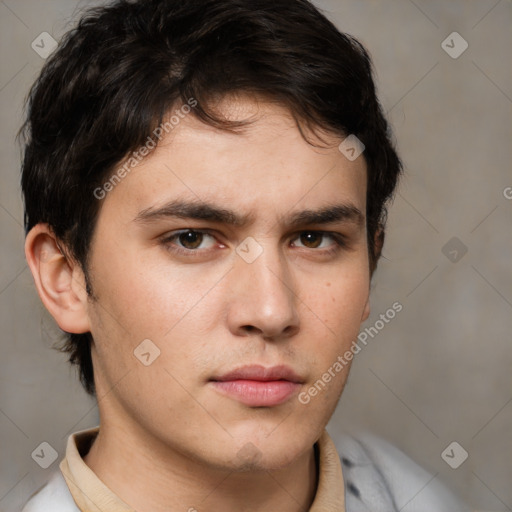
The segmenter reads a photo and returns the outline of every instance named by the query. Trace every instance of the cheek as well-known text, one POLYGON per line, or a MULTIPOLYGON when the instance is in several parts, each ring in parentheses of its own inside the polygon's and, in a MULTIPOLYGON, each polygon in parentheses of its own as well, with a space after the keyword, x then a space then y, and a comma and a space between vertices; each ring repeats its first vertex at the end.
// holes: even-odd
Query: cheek
MULTIPOLYGON (((150 259, 145 259, 143 251, 126 251, 126 258, 109 258, 104 254, 103 259, 106 263, 98 266, 95 275, 97 283, 96 290, 103 312, 101 316, 108 317, 106 321, 114 322, 113 327, 129 331, 133 337, 162 338, 193 309, 216 283, 220 279, 215 272, 194 271, 190 266, 185 269, 168 265, 156 264, 150 259)), ((96 259, 100 260, 101 254, 96 259)))
POLYGON ((315 287, 304 294, 304 302, 331 333, 342 339, 346 337, 343 333, 350 333, 359 329, 369 295, 369 275, 366 269, 355 269, 351 272, 342 273, 338 276, 332 276, 325 278, 315 287))
POLYGON ((304 342, 309 346, 304 348, 310 355, 309 359, 312 365, 312 372, 315 381, 330 369, 335 378, 326 377, 329 381, 327 393, 321 393, 323 398, 329 402, 336 401, 346 380, 351 364, 351 359, 347 360, 344 355, 357 339, 369 294, 369 274, 362 264, 359 271, 356 267, 350 272, 340 272, 339 278, 324 279, 304 297, 304 319, 310 319, 306 324, 309 335, 303 337, 304 342), (343 365, 334 366, 341 356, 343 365))
MULTIPOLYGON (((179 397, 182 391, 178 383, 188 381, 191 374, 198 374, 201 370, 199 363, 204 352, 208 350, 209 332, 218 320, 216 294, 222 274, 218 271, 193 270, 192 265, 185 270, 154 264, 141 258, 130 258, 128 252, 123 259, 104 258, 105 264, 95 271, 97 303, 92 304, 91 328, 98 356, 97 361, 105 380, 104 386, 108 389, 121 379, 125 386, 150 390, 157 383, 174 397, 179 397), (136 359, 137 353, 146 354, 147 350, 139 349, 144 340, 152 340, 150 346, 158 358, 147 368, 136 359), (128 371, 131 375, 125 381, 124 377, 128 371), (160 373, 155 373, 160 366, 160 373)), ((158 392, 150 391, 149 396, 159 396, 158 392)))

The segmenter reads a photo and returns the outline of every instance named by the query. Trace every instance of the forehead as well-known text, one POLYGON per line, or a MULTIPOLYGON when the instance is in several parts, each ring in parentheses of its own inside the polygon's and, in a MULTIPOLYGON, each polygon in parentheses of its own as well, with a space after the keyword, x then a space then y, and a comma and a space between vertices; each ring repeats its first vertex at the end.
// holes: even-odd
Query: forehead
POLYGON ((322 132, 322 142, 311 132, 305 134, 309 141, 304 138, 291 114, 282 106, 247 98, 221 101, 217 108, 227 119, 250 122, 240 131, 233 133, 206 125, 193 115, 182 115, 169 133, 161 140, 156 148, 127 174, 104 199, 106 208, 115 210, 125 218, 137 216, 145 209, 161 206, 176 199, 220 205, 229 205, 229 209, 254 220, 255 216, 273 213, 280 215, 295 208, 314 208, 342 202, 365 212, 366 203, 366 165, 362 156, 351 162, 337 148, 344 137, 322 132))

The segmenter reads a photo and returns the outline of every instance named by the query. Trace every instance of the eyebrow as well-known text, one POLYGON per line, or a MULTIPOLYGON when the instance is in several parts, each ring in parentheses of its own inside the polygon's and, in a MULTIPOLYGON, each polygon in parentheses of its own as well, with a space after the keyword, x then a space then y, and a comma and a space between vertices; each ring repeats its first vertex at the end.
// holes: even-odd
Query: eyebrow
MULTIPOLYGON (((174 200, 159 208, 150 207, 140 211, 133 221, 139 223, 147 223, 169 218, 191 219, 200 220, 239 227, 243 227, 254 221, 254 216, 250 214, 242 215, 233 211, 208 202, 196 201, 174 200)), ((340 222, 349 222, 360 226, 364 224, 365 216, 354 204, 345 203, 341 204, 331 205, 315 210, 309 209, 293 213, 280 219, 285 224, 292 228, 310 224, 319 225, 340 222)))

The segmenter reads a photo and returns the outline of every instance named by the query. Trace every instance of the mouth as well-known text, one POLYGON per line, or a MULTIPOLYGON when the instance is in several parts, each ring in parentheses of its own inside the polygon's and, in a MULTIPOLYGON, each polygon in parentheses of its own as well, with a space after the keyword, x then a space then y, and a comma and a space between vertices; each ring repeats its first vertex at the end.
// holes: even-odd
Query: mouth
POLYGON ((223 375, 210 379, 211 384, 217 392, 250 407, 273 407, 284 403, 297 393, 304 381, 290 368, 285 366, 276 366, 268 368, 255 365, 242 367, 223 375))

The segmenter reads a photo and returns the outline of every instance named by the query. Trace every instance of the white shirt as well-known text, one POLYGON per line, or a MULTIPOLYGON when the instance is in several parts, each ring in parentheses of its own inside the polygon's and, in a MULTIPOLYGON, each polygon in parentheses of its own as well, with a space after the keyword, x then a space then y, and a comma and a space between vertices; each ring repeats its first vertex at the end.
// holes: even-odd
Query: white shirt
MULTIPOLYGON (((326 430, 317 443, 319 459, 319 479, 316 495, 309 512, 469 512, 469 508, 455 497, 442 483, 396 448, 380 439, 367 436, 359 440, 349 436, 342 436, 335 446, 326 430)), ((31 498, 22 512, 135 512, 103 484, 83 460, 98 432, 98 427, 73 434, 69 437, 65 456, 60 465, 60 472, 54 473, 48 483, 31 498)))

